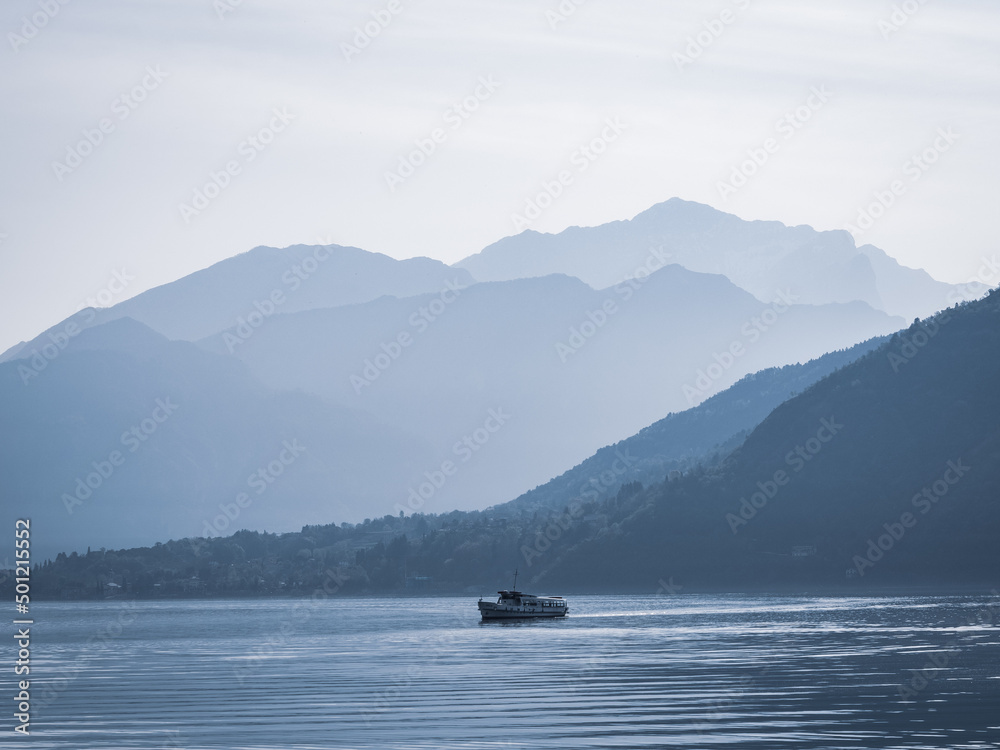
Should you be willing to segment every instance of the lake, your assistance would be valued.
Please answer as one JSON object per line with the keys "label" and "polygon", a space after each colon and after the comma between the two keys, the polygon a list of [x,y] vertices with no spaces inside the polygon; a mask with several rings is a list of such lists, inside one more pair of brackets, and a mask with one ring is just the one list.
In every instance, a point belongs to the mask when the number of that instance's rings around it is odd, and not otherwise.
{"label": "lake", "polygon": [[[28,748],[234,748],[718,748],[983,748],[1000,746],[1000,597],[995,595],[846,598],[677,594],[654,596],[569,597],[571,615],[564,620],[480,623],[474,596],[461,598],[179,601],[36,603],[32,605],[32,735],[12,739],[8,710],[3,746]],[[3,692],[9,702],[11,672],[4,666]]]}

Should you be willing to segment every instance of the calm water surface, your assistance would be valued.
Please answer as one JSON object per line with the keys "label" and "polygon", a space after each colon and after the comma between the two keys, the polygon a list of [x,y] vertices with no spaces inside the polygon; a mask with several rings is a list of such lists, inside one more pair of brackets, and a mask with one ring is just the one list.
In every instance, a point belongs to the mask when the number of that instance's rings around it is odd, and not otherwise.
{"label": "calm water surface", "polygon": [[[634,597],[572,597],[570,618],[560,621],[480,624],[474,598],[344,599],[315,603],[273,600],[70,603],[33,604],[32,655],[33,733],[28,740],[15,738],[6,719],[2,746],[15,748],[282,748],[960,748],[1000,748],[1000,597],[818,598],[678,595]],[[8,702],[12,686],[6,665],[1,686]]]}

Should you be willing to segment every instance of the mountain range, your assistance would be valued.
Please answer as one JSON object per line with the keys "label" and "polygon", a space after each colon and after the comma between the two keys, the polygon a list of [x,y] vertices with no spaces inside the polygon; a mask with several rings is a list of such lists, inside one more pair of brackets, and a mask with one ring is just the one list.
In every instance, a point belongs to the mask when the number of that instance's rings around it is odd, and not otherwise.
{"label": "mountain range", "polygon": [[[283,535],[244,531],[222,538],[177,540],[147,548],[62,554],[33,573],[33,585],[45,597],[101,596],[124,589],[128,596],[309,595],[336,580],[337,593],[483,593],[502,583],[518,567],[528,589],[563,593],[632,592],[670,596],[704,591],[863,593],[890,590],[953,592],[995,587],[1000,558],[996,538],[1000,523],[1000,395],[994,387],[1000,375],[1000,290],[982,300],[958,305],[887,338],[796,368],[783,368],[746,379],[704,405],[666,419],[641,435],[647,458],[684,450],[676,440],[686,434],[703,447],[736,427],[757,421],[751,410],[740,413],[742,397],[776,393],[800,382],[805,388],[782,402],[754,427],[740,445],[719,460],[687,467],[647,485],[629,478],[615,492],[582,494],[555,508],[557,484],[547,488],[550,506],[524,498],[482,511],[391,515],[354,524],[321,524]],[[614,448],[621,466],[632,451],[628,441]]]}
{"label": "mountain range", "polygon": [[[525,231],[451,267],[427,258],[399,261],[355,248],[327,245],[256,249],[108,308],[84,311],[0,356],[4,492],[3,518],[32,508],[51,552],[87,545],[115,546],[245,528],[285,531],[334,519],[354,522],[387,514],[486,508],[544,484],[607,445],[648,429],[629,444],[638,446],[662,428],[663,415],[674,412],[673,438],[697,428],[676,416],[755,372],[805,362],[900,329],[914,310],[940,309],[959,289],[900,266],[875,248],[856,248],[845,234],[741,219],[675,198],[625,222],[545,236]],[[826,372],[823,364],[783,377],[764,373],[746,390],[747,410],[734,409],[686,452],[654,448],[643,459],[642,483],[713,453],[725,456],[782,396]],[[256,492],[255,473],[265,490],[233,511],[238,496]],[[103,477],[116,450],[124,461]],[[287,444],[302,446],[289,465]]]}

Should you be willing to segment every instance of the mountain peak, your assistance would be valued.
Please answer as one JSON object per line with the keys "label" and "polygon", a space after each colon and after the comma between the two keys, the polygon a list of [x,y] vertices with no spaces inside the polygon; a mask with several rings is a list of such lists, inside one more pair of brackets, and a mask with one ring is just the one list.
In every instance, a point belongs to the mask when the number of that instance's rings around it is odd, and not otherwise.
{"label": "mountain peak", "polygon": [[908,272],[884,254],[859,251],[852,236],[844,230],[820,231],[806,225],[788,226],[778,221],[748,221],[700,203],[674,197],[653,206],[629,220],[617,221],[594,227],[571,227],[557,234],[522,233],[501,240],[456,264],[482,281],[510,279],[560,272],[578,277],[596,289],[610,287],[652,261],[676,263],[692,271],[721,274],[761,301],[770,301],[780,290],[791,290],[806,305],[860,301],[897,317],[923,317],[947,306],[951,286]]}
{"label": "mountain peak", "polygon": [[400,261],[385,255],[350,246],[298,244],[283,248],[258,246],[177,280],[146,291],[105,310],[100,310],[90,324],[129,316],[171,339],[199,340],[229,328],[257,313],[269,315],[367,302],[385,295],[402,298],[430,292],[440,292],[449,282],[469,286],[475,281],[467,271],[453,268],[437,260],[421,257]]}

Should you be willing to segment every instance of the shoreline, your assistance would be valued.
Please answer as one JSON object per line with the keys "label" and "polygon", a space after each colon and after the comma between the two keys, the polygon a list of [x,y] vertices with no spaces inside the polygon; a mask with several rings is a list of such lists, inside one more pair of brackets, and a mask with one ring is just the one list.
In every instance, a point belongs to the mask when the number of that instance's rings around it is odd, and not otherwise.
{"label": "shoreline", "polygon": [[[621,590],[577,590],[565,589],[555,593],[546,591],[539,595],[557,595],[581,597],[613,597],[642,596],[651,598],[675,600],[679,598],[705,596],[800,598],[878,598],[976,596],[1000,596],[1000,585],[984,583],[945,587],[940,585],[894,585],[860,588],[837,587],[748,589],[698,588],[668,593]],[[121,596],[102,598],[54,598],[34,596],[33,603],[84,603],[151,602],[268,600],[283,601],[304,601],[314,597],[309,593],[256,595],[240,593],[231,595],[129,597]],[[467,599],[492,597],[494,592],[485,590],[474,593],[453,591],[412,593],[396,592],[345,593],[328,596],[326,600],[425,599]]]}

